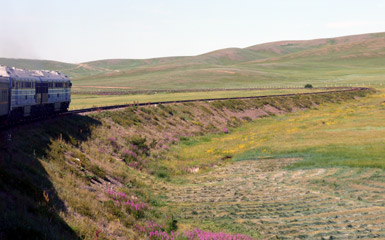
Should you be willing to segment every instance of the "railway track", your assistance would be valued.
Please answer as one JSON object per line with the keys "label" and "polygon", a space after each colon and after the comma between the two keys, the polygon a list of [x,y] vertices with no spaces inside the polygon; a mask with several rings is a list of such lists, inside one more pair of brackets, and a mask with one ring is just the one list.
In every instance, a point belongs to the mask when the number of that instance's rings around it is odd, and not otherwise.
{"label": "railway track", "polygon": [[92,112],[110,110],[130,107],[133,106],[147,106],[163,104],[189,103],[194,102],[220,101],[225,100],[231,100],[254,99],[260,99],[274,97],[286,97],[291,96],[312,95],[316,95],[329,93],[346,92],[367,90],[370,88],[358,87],[352,88],[347,88],[340,90],[332,90],[319,92],[309,93],[286,94],[274,95],[255,96],[243,97],[219,98],[196,99],[190,100],[165,101],[142,103],[125,104],[106,106],[96,107],[74,110],[58,114],[51,116],[34,119],[26,119],[20,122],[10,125],[0,126],[0,131],[10,130],[11,129],[20,126],[49,119],[77,114],[87,113]]}

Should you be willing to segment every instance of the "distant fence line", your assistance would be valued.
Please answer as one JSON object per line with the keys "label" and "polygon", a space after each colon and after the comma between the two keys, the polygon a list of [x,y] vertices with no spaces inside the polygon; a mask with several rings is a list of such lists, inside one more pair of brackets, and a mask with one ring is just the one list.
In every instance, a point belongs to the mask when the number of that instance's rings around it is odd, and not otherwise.
{"label": "distant fence line", "polygon": [[[72,90],[73,93],[80,94],[110,95],[127,95],[146,94],[169,93],[197,92],[227,91],[236,91],[259,90],[269,90],[292,89],[305,89],[305,84],[289,84],[291,85],[277,84],[278,85],[273,84],[269,85],[268,84],[264,85],[258,85],[253,87],[231,88],[210,88],[188,89],[169,89],[147,90],[138,90],[116,89],[108,91],[104,90],[90,91],[86,91]],[[385,86],[385,83],[373,83],[351,84],[326,84],[319,83],[315,84],[309,83],[313,85],[313,89],[327,89],[334,88],[357,87],[366,87]]]}

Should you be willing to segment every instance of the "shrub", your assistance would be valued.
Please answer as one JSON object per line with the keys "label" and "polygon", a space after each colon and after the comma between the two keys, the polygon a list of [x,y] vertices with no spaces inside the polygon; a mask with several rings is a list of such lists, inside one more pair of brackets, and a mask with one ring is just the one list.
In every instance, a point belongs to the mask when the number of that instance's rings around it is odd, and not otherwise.
{"label": "shrub", "polygon": [[169,179],[169,174],[167,169],[163,167],[162,167],[156,171],[156,176],[159,178]]}
{"label": "shrub", "polygon": [[150,154],[150,149],[148,145],[146,143],[146,138],[138,136],[133,136],[128,142],[134,146],[134,149],[133,149],[139,156],[139,154],[143,154],[147,156],[151,155]]}
{"label": "shrub", "polygon": [[313,88],[312,84],[307,84],[303,87],[308,88]]}
{"label": "shrub", "polygon": [[115,191],[111,189],[107,191],[107,193],[113,201],[114,199],[115,206],[120,207],[126,210],[126,212],[133,216],[137,219],[144,217],[144,215],[145,211],[150,210],[150,208],[148,204],[142,201],[134,195],[130,196],[123,192],[121,192]]}

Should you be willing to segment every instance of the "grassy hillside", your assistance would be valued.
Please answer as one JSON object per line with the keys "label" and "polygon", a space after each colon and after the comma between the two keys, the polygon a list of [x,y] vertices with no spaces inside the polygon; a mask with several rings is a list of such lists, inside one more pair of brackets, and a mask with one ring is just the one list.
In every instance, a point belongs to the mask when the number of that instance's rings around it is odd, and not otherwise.
{"label": "grassy hillside", "polygon": [[59,70],[73,78],[75,86],[86,86],[90,88],[108,86],[128,87],[134,89],[178,89],[223,87],[228,88],[251,87],[273,84],[279,84],[283,85],[311,83],[317,86],[356,84],[385,84],[385,68],[383,64],[385,60],[385,33],[375,33],[334,38],[299,41],[284,41],[261,44],[245,48],[230,48],[215,51],[196,56],[156,58],[152,59],[119,59],[103,60],[77,64],[69,64],[46,61],[0,59],[0,64],[29,68],[43,68]]}
{"label": "grassy hillside", "polygon": [[[251,234],[258,230],[264,239],[366,239],[385,238],[384,220],[385,206],[385,128],[383,124],[385,117],[384,89],[374,94],[358,100],[335,104],[326,104],[310,110],[260,119],[229,131],[225,134],[215,134],[191,138],[172,148],[164,162],[169,167],[188,165],[198,173],[189,176],[183,175],[179,179],[183,184],[168,186],[166,193],[169,203],[179,217],[180,224],[193,225],[198,222],[207,229],[226,229]],[[217,167],[225,158],[233,160],[233,164]],[[214,167],[207,171],[202,171],[208,164]]]}
{"label": "grassy hillside", "polygon": [[60,62],[44,60],[19,59],[1,58],[0,59],[0,65],[4,65],[13,67],[29,69],[50,69],[54,70],[54,69],[62,71],[65,71],[76,67],[76,64],[71,64]]}
{"label": "grassy hillside", "polygon": [[[219,230],[229,233],[246,233],[251,236],[259,237],[258,228],[224,223],[215,220],[211,227],[199,221],[193,223],[185,221],[173,212],[174,208],[167,203],[166,188],[179,186],[183,181],[174,182],[174,175],[191,173],[192,168],[198,166],[202,169],[209,170],[214,166],[223,165],[231,160],[228,153],[220,152],[209,161],[205,162],[194,160],[185,162],[185,157],[170,159],[166,157],[171,147],[178,144],[193,146],[199,143],[193,136],[210,133],[220,137],[226,137],[233,128],[258,118],[316,106],[321,104],[353,101],[359,96],[363,97],[372,91],[365,91],[330,93],[314,96],[270,97],[265,99],[233,100],[138,107],[131,107],[124,110],[99,112],[84,116],[79,115],[53,119],[0,133],[0,213],[0,239],[163,239],[159,236],[149,237],[156,232],[170,236],[177,230],[183,235],[186,231],[191,233],[193,237],[178,237],[177,239],[197,240],[196,234],[215,235]],[[192,230],[198,227],[204,227],[205,233],[200,230]],[[223,235],[217,235],[216,239],[224,239]],[[240,235],[237,239],[251,239]]]}

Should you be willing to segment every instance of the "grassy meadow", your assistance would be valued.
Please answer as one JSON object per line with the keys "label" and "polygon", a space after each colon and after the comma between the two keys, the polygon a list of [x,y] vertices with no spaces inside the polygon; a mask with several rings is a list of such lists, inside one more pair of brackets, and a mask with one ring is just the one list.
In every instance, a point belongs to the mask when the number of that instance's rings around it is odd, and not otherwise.
{"label": "grassy meadow", "polygon": [[174,176],[172,183],[167,190],[168,204],[180,218],[180,226],[187,228],[194,226],[215,231],[224,231],[245,233],[258,239],[366,239],[381,238],[385,236],[383,225],[385,186],[385,126],[385,89],[379,89],[375,94],[345,102],[327,103],[302,111],[275,116],[267,116],[242,125],[236,128],[223,129],[221,133],[189,138],[172,147],[163,163],[170,169],[186,166],[196,170],[195,174]]}
{"label": "grassy meadow", "polygon": [[231,129],[227,134],[213,135],[198,138],[190,139],[183,144],[175,147],[173,154],[170,158],[173,163],[187,164],[199,166],[207,162],[219,162],[225,158],[231,158],[235,161],[269,158],[283,158],[292,157],[303,159],[292,166],[295,167],[329,167],[338,166],[361,167],[376,167],[385,169],[385,129],[384,125],[385,119],[385,89],[380,89],[377,93],[361,99],[341,104],[328,104],[304,111],[285,115],[258,119],[239,128]]}
{"label": "grassy meadow", "polygon": [[133,89],[172,89],[211,88],[221,87],[228,88],[257,87],[276,85],[283,86],[302,85],[309,83],[317,87],[333,86],[360,85],[385,86],[384,49],[384,33],[378,33],[326,39],[320,39],[305,41],[286,41],[261,44],[242,49],[236,48],[223,49],[192,57],[168,58],[141,60],[108,60],[86,63],[89,69],[109,69],[103,73],[98,73],[88,76],[79,76],[74,74],[74,86],[108,86],[129,87]]}

